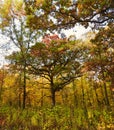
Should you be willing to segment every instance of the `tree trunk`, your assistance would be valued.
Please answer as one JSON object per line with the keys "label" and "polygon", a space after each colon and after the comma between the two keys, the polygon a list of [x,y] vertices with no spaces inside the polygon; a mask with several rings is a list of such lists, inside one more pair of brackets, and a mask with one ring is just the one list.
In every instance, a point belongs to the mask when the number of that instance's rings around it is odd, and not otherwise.
{"label": "tree trunk", "polygon": [[55,106],[56,102],[55,97],[55,90],[52,89],[51,92],[52,106]]}
{"label": "tree trunk", "polygon": [[18,102],[19,108],[21,108],[21,93],[19,93]]}
{"label": "tree trunk", "polygon": [[102,74],[103,82],[104,90],[105,98],[105,102],[108,110],[109,108],[110,110],[110,105],[108,97],[107,86],[106,87],[105,76],[103,70],[102,69]]}
{"label": "tree trunk", "polygon": [[4,68],[3,67],[2,79],[1,77],[0,89],[0,102],[2,102],[2,95],[4,82],[5,76]]}
{"label": "tree trunk", "polygon": [[114,101],[114,76],[112,76],[111,83],[111,92],[113,103]]}
{"label": "tree trunk", "polygon": [[43,107],[44,101],[44,93],[42,88],[41,95],[41,107]]}
{"label": "tree trunk", "polygon": [[23,92],[21,84],[22,84],[22,73],[20,73],[19,77],[20,75],[19,79],[18,83],[19,81],[19,87],[18,100],[18,107],[21,108],[22,106],[22,94]]}
{"label": "tree trunk", "polygon": [[94,92],[96,97],[97,105],[99,108],[101,106],[101,102],[99,101],[99,97],[97,92],[97,88],[98,84],[96,82],[93,87],[94,88]]}
{"label": "tree trunk", "polygon": [[0,84],[0,102],[2,102],[2,94],[3,88],[3,84]]}
{"label": "tree trunk", "polygon": [[76,92],[75,88],[75,84],[73,80],[72,86],[74,99],[74,104],[76,108],[78,105],[78,101]]}
{"label": "tree trunk", "polygon": [[82,98],[82,103],[83,107],[82,105],[84,112],[84,114],[88,124],[88,128],[90,125],[88,117],[88,112],[85,99],[85,95],[83,83],[83,77],[81,77],[81,86]]}
{"label": "tree trunk", "polygon": [[110,102],[112,109],[114,106],[114,76],[112,74],[111,81],[110,90],[111,94],[110,99],[111,97],[111,104]]}
{"label": "tree trunk", "polygon": [[50,82],[51,80],[50,84],[51,94],[52,106],[55,106],[56,101],[55,98],[55,94],[56,90],[54,88],[53,76],[50,76]]}
{"label": "tree trunk", "polygon": [[105,71],[104,67],[102,63],[102,58],[101,54],[99,54],[101,62],[101,70],[103,82],[104,92],[105,98],[105,102],[107,109],[109,108],[110,110],[110,103],[109,102],[107,88],[105,78],[106,78],[104,73]]}
{"label": "tree trunk", "polygon": [[106,106],[109,107],[110,105],[108,97],[107,88],[105,81],[104,83],[104,87],[105,99]]}
{"label": "tree trunk", "polygon": [[24,79],[23,84],[23,109],[25,109],[26,105],[26,61],[24,65],[24,70],[23,71],[24,75],[23,78],[24,78],[23,81]]}

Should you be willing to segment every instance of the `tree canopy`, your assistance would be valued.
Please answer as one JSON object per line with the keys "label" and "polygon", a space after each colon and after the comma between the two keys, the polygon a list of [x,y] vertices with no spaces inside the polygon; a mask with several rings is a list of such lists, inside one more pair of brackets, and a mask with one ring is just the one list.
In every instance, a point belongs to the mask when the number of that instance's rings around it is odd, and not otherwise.
{"label": "tree canopy", "polygon": [[66,29],[74,27],[76,24],[80,24],[86,27],[87,27],[92,24],[92,26],[96,27],[101,26],[114,20],[114,4],[113,0],[90,0],[57,0],[59,1],[51,0],[44,0],[39,3],[40,2],[36,0],[30,1],[32,0],[25,0],[25,7],[28,17],[28,22],[27,20],[28,25],[34,29],[40,29],[40,28],[52,30],[55,29],[59,29],[63,28]]}

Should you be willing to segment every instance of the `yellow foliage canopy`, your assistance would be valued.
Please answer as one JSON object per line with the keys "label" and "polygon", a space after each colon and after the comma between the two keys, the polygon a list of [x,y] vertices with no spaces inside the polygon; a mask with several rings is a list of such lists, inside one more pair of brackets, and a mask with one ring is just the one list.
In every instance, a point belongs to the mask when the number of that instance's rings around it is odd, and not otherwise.
{"label": "yellow foliage canopy", "polygon": [[8,26],[10,24],[10,20],[15,17],[15,18],[19,18],[21,16],[25,15],[24,4],[23,0],[5,0],[1,2],[0,5],[0,20],[1,18],[0,24],[0,28],[2,28]]}

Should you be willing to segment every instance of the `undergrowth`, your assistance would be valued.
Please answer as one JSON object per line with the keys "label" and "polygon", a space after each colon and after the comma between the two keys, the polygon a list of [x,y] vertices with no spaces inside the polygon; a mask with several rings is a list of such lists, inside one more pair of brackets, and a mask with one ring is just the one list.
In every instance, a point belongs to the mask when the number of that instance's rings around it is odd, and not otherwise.
{"label": "undergrowth", "polygon": [[23,109],[18,109],[11,107],[6,106],[2,106],[1,108],[0,106],[0,130],[103,130],[108,129],[112,130],[111,128],[113,127],[114,121],[113,123],[114,117],[114,112],[105,110],[105,109],[101,111],[99,110],[95,110],[91,109],[87,111],[86,116],[85,114],[85,110],[81,108],[77,108],[69,106],[61,106],[49,107],[29,108],[22,110]]}

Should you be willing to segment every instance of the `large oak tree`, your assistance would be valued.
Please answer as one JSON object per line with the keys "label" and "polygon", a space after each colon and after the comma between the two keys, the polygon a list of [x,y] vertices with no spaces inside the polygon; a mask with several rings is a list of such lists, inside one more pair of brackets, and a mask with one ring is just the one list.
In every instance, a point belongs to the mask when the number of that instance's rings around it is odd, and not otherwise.
{"label": "large oak tree", "polygon": [[69,41],[62,39],[61,39],[56,35],[49,36],[49,35],[45,37],[41,43],[37,43],[33,46],[32,47],[30,53],[30,60],[28,65],[28,69],[31,74],[40,76],[46,79],[47,79],[48,83],[50,87],[51,97],[52,101],[52,105],[55,105],[55,94],[58,90],[59,91],[64,88],[67,84],[71,83],[74,79],[80,77],[81,75],[80,71],[82,66],[82,52],[83,54],[82,47],[83,49],[82,45],[80,45],[79,41]]}

